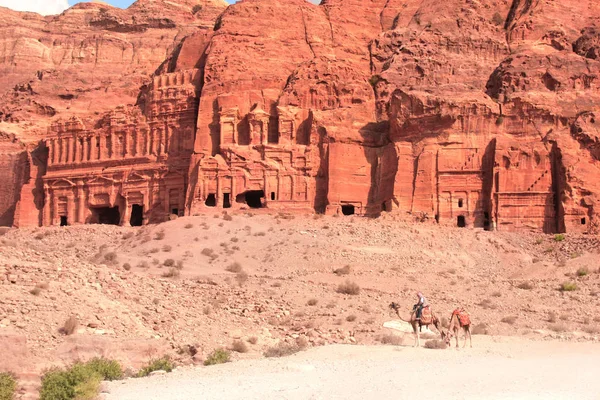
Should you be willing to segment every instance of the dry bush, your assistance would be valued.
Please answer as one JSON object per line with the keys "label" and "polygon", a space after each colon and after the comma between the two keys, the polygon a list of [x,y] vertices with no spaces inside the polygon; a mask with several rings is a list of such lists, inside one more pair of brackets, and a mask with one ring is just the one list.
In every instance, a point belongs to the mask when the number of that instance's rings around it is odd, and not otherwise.
{"label": "dry bush", "polygon": [[179,270],[182,270],[184,268],[184,264],[182,260],[178,260],[176,263],[175,268]]}
{"label": "dry bush", "polygon": [[227,213],[225,212],[223,215],[223,220],[228,221],[232,221],[233,219],[233,217]]}
{"label": "dry bush", "polygon": [[318,300],[314,298],[312,298],[308,300],[307,305],[310,306],[315,306],[318,302]]}
{"label": "dry bush", "polygon": [[336,307],[336,303],[332,301],[330,302],[326,305],[326,307],[327,309],[331,309]]}
{"label": "dry bush", "polygon": [[274,282],[271,286],[271,287],[278,288],[282,286],[282,283],[280,282]]}
{"label": "dry bush", "polygon": [[498,306],[494,305],[490,299],[483,299],[478,305],[487,310],[488,309],[496,309],[497,307]]}
{"label": "dry bush", "polygon": [[168,245],[164,245],[162,248],[162,251],[165,252],[171,252],[172,250],[172,246]]}
{"label": "dry bush", "polygon": [[347,281],[339,285],[337,289],[336,290],[338,293],[352,295],[357,295],[360,293],[360,289],[359,285],[355,283],[348,280]]}
{"label": "dry bush", "polygon": [[514,316],[507,316],[503,318],[502,317],[501,322],[506,323],[512,325],[515,323],[518,317]]}
{"label": "dry bush", "polygon": [[112,264],[116,263],[116,262],[118,258],[117,254],[114,252],[110,252],[104,255],[104,259],[107,263]]}
{"label": "dry bush", "polygon": [[348,316],[347,315],[346,320],[348,322],[354,322],[357,318],[357,316],[353,314],[352,314]]}
{"label": "dry bush", "polygon": [[180,271],[175,268],[170,268],[170,269],[162,274],[162,277],[167,278],[179,278],[180,276]]}
{"label": "dry bush", "polygon": [[246,353],[249,351],[248,347],[245,342],[244,342],[240,340],[237,340],[232,343],[231,349],[236,352],[241,353]]}
{"label": "dry bush", "polygon": [[123,233],[122,239],[125,240],[132,238],[134,235],[134,233],[132,232],[128,232],[124,234]]}
{"label": "dry bush", "polygon": [[173,259],[166,259],[163,263],[164,266],[169,267],[173,267],[175,264],[175,260]]}
{"label": "dry bush", "polygon": [[520,289],[529,290],[533,289],[533,285],[529,282],[523,282],[516,286]]}
{"label": "dry bush", "polygon": [[232,237],[230,240],[231,242],[236,243],[240,240],[236,237]]}
{"label": "dry bush", "polygon": [[557,317],[556,313],[552,311],[552,312],[549,313],[548,318],[548,322],[553,323],[555,323],[557,319]]}
{"label": "dry bush", "polygon": [[210,315],[212,312],[212,308],[209,306],[204,306],[202,311],[204,315]]}
{"label": "dry bush", "polygon": [[492,292],[491,296],[496,297],[501,297],[502,295],[502,293],[498,291],[497,291],[493,293]]}
{"label": "dry bush", "polygon": [[253,345],[256,345],[258,342],[258,337],[254,336],[251,337],[246,340]]}
{"label": "dry bush", "polygon": [[247,282],[248,278],[249,277],[247,273],[243,271],[237,273],[235,279],[239,286],[242,286]]}
{"label": "dry bush", "polygon": [[292,344],[284,342],[279,342],[277,345],[270,347],[264,352],[264,356],[268,358],[275,357],[282,357],[291,355],[303,350],[306,346],[302,347],[299,343]]}
{"label": "dry bush", "polygon": [[152,260],[152,264],[155,265],[159,265],[160,263],[159,259],[155,258]]}
{"label": "dry bush", "polygon": [[153,248],[149,250],[149,253],[152,254],[158,253],[160,251],[159,248]]}
{"label": "dry bush", "polygon": [[147,261],[142,261],[138,263],[136,267],[145,269],[149,268],[149,265]]}
{"label": "dry bush", "polygon": [[254,236],[261,237],[267,236],[266,235],[266,233],[261,231],[262,232],[258,232],[254,234]]}
{"label": "dry bush", "polygon": [[489,335],[489,328],[486,323],[482,323],[475,325],[472,329],[472,334],[475,335]]}
{"label": "dry bush", "polygon": [[583,328],[583,331],[591,335],[595,335],[600,334],[600,328],[597,326],[587,326]]}
{"label": "dry bush", "polygon": [[185,229],[189,229],[193,228],[194,225],[190,223],[186,224],[184,227]]}
{"label": "dry bush", "polygon": [[577,284],[574,282],[563,282],[560,287],[560,291],[573,291],[577,290]]}
{"label": "dry bush", "polygon": [[346,266],[333,270],[334,274],[341,276],[342,275],[347,275],[351,273],[351,269],[350,265],[346,265]]}
{"label": "dry bush", "polygon": [[201,252],[201,254],[206,256],[211,257],[214,255],[214,250],[209,248],[204,248]]}
{"label": "dry bush", "polygon": [[69,317],[60,330],[61,333],[65,335],[72,335],[76,330],[78,326],[78,321],[76,317],[74,316],[70,316],[72,317]]}
{"label": "dry bush", "polygon": [[397,346],[402,345],[403,341],[402,337],[398,335],[391,334],[387,334],[382,336],[379,338],[380,343],[389,345],[393,345]]}
{"label": "dry bush", "polygon": [[127,263],[124,263],[122,266],[123,269],[127,271],[130,271],[132,267],[131,268],[131,264]]}
{"label": "dry bush", "polygon": [[165,230],[160,230],[162,231],[158,231],[155,235],[154,240],[162,240],[164,239],[166,235],[164,231]]}
{"label": "dry bush", "polygon": [[587,267],[582,267],[577,270],[577,276],[582,277],[588,275],[590,271],[589,270]]}
{"label": "dry bush", "polygon": [[548,329],[558,333],[567,332],[568,329],[566,324],[562,323],[556,323],[554,324],[550,324],[548,327]]}
{"label": "dry bush", "polygon": [[442,340],[436,339],[432,339],[434,340],[427,340],[424,347],[428,349],[446,349],[447,347],[446,343]]}
{"label": "dry bush", "polygon": [[29,293],[35,296],[38,296],[41,292],[42,290],[40,288],[36,287],[34,287]]}
{"label": "dry bush", "polygon": [[226,267],[226,271],[234,273],[239,273],[243,271],[243,269],[242,265],[238,262],[234,262]]}

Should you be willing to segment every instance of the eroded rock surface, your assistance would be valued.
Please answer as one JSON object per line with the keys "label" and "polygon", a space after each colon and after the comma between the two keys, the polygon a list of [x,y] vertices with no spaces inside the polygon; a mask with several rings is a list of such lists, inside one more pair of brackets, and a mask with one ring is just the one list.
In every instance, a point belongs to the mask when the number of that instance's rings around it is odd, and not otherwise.
{"label": "eroded rock surface", "polygon": [[[225,8],[221,3],[204,1],[192,14],[191,3],[176,7],[170,3],[139,1],[127,11],[104,9],[98,5],[79,5],[52,19],[12,12],[12,18],[28,18],[38,24],[100,28],[107,43],[94,52],[78,52],[81,59],[105,66],[99,70],[114,71],[115,64],[127,72],[118,78],[121,86],[137,82],[129,90],[98,80],[99,92],[79,94],[59,67],[48,73],[38,66],[57,57],[60,62],[73,63],[73,51],[52,46],[49,55],[31,59],[41,82],[54,75],[68,83],[59,86],[62,103],[45,103],[38,81],[20,82],[4,98],[4,118],[15,133],[25,132],[37,140],[38,167],[30,167],[26,193],[15,207],[15,225],[103,222],[134,225],[167,219],[170,214],[191,215],[216,208],[258,207],[378,216],[383,211],[446,224],[506,230],[531,229],[546,232],[597,232],[600,187],[596,178],[600,170],[597,116],[598,32],[599,5],[590,0],[571,2],[512,0],[485,0],[477,2],[425,0],[325,0],[318,6],[302,0],[277,1],[247,0]],[[116,35],[127,44],[160,33],[160,41],[132,46],[107,40],[105,35]],[[37,115],[34,125],[19,119],[20,111]],[[151,83],[144,80],[152,65],[155,70]],[[94,104],[100,96],[111,109]],[[28,50],[22,54],[47,54]],[[109,50],[114,44],[122,53]]]}

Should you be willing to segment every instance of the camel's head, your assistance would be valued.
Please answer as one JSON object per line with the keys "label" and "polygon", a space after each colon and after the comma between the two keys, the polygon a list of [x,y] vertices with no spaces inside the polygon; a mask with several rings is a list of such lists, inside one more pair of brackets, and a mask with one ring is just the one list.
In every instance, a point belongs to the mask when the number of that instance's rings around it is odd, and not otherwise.
{"label": "camel's head", "polygon": [[453,333],[449,330],[444,334],[442,331],[442,338],[448,347],[450,346],[450,343],[453,336]]}

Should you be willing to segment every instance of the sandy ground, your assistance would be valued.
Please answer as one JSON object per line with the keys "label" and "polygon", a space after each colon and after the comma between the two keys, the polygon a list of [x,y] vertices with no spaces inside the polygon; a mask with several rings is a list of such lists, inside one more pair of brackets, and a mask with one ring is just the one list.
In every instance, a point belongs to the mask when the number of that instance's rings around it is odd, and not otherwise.
{"label": "sandy ground", "polygon": [[106,384],[101,399],[108,400],[168,399],[172,400],[197,399],[344,399],[409,398],[408,393],[416,393],[417,398],[464,399],[599,399],[600,382],[597,378],[597,366],[600,361],[600,344],[586,343],[536,342],[518,338],[498,337],[476,337],[475,348],[438,350],[416,349],[410,347],[333,345],[309,350],[287,358],[247,360],[223,365],[180,369],[170,374]]}

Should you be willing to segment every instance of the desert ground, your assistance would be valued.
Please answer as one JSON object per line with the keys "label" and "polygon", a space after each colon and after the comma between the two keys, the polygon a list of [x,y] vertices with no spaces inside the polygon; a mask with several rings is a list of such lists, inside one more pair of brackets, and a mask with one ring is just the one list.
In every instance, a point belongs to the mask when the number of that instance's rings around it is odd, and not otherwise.
{"label": "desert ground", "polygon": [[[406,221],[388,213],[380,219],[241,211],[180,218],[161,224],[136,228],[102,225],[2,230],[0,240],[0,342],[3,354],[0,369],[18,374],[21,398],[30,398],[46,368],[96,356],[115,358],[132,371],[160,355],[171,355],[184,369],[178,379],[186,379],[188,366],[199,365],[215,348],[231,348],[236,340],[247,344],[240,352],[232,351],[233,365],[199,368],[199,375],[209,374],[215,387],[225,384],[221,374],[259,367],[264,372],[294,361],[261,360],[265,351],[281,342],[300,343],[309,348],[337,344],[358,344],[362,350],[345,347],[329,347],[298,354],[304,366],[313,355],[329,374],[345,367],[345,353],[356,351],[356,359],[376,357],[382,368],[381,380],[406,356],[402,378],[420,358],[428,359],[428,371],[456,370],[445,379],[469,364],[473,373],[502,362],[509,372],[537,384],[544,375],[555,386],[554,373],[530,375],[533,364],[545,369],[549,361],[542,356],[564,348],[559,364],[572,365],[571,372],[600,354],[594,344],[600,336],[600,239],[596,236],[567,234],[563,237],[533,233],[490,232]],[[394,318],[387,307],[392,300],[400,303],[409,315],[417,289],[424,293],[441,319],[448,319],[453,309],[461,305],[470,312],[475,330],[473,353],[450,350],[409,349],[413,337],[383,327],[383,323]],[[316,398],[329,389],[324,385],[308,392]],[[362,362],[352,364],[344,379],[350,379]],[[71,332],[65,332],[65,322],[70,319],[78,322]],[[496,352],[505,340],[511,345],[505,353]],[[526,350],[523,367],[514,357]],[[110,396],[122,396],[118,382]],[[573,291],[559,290],[567,282]],[[362,347],[390,343],[398,346]],[[585,386],[573,380],[564,385]],[[538,353],[527,357],[533,345]],[[190,388],[201,392],[209,386]],[[124,385],[147,385],[144,381]],[[300,398],[290,391],[287,398]]]}
{"label": "desert ground", "polygon": [[316,348],[287,358],[260,360],[248,360],[206,368],[184,368],[170,374],[116,382],[106,384],[100,397],[104,400],[160,400],[164,399],[177,400],[202,399],[210,400],[239,399],[359,399],[412,398],[415,394],[419,398],[512,400],[519,399],[532,399],[559,400],[572,398],[595,400],[600,392],[600,383],[597,379],[597,366],[600,361],[600,344],[533,342],[517,338],[495,337],[481,337],[474,349],[434,351],[401,347],[335,345]]}

